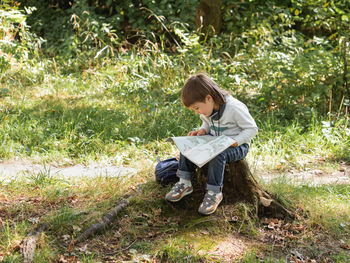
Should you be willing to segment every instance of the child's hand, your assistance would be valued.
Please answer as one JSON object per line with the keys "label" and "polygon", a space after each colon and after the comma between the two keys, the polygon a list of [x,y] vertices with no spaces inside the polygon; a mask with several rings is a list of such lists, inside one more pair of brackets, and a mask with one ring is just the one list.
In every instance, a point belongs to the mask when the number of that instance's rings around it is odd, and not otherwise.
{"label": "child's hand", "polygon": [[234,148],[232,147],[237,147],[238,145],[238,143],[236,142],[233,144],[229,146],[231,147]]}
{"label": "child's hand", "polygon": [[206,134],[206,130],[203,128],[198,130],[192,131],[190,131],[187,136],[201,136]]}

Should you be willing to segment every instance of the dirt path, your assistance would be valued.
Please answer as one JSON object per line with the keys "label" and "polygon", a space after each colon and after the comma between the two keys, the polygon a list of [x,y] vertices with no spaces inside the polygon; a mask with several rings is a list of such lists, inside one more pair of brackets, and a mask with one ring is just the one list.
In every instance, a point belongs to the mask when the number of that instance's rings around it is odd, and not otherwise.
{"label": "dirt path", "polygon": [[[34,164],[29,162],[18,160],[8,161],[0,163],[0,181],[5,181],[20,177],[41,173],[53,176],[62,177],[66,179],[71,179],[85,177],[96,177],[100,176],[117,177],[129,177],[135,175],[138,171],[136,168],[124,167],[110,165],[98,164],[82,165],[82,164],[60,167],[53,165],[48,165]],[[318,169],[311,169],[304,171],[298,171],[294,170],[285,173],[277,172],[266,172],[257,175],[267,182],[277,177],[282,176],[292,183],[298,184],[307,182],[312,185],[329,184],[350,184],[350,163],[339,165],[338,169],[332,172],[328,173]]]}
{"label": "dirt path", "polygon": [[336,170],[330,172],[326,172],[322,170],[318,169],[309,169],[304,171],[292,170],[288,172],[283,173],[275,172],[266,172],[259,175],[264,181],[268,182],[277,177],[283,177],[289,182],[294,184],[298,184],[307,183],[311,185],[334,184],[350,184],[350,164],[348,163],[339,166]]}
{"label": "dirt path", "polygon": [[48,165],[34,164],[29,162],[21,161],[8,161],[0,163],[0,180],[5,180],[5,181],[20,177],[25,177],[30,175],[37,174],[41,173],[47,175],[61,177],[59,178],[71,179],[85,177],[97,177],[101,176],[116,177],[129,177],[134,175],[138,172],[135,168],[119,167],[110,165],[96,164],[84,165],[80,164],[61,167],[53,165]]}

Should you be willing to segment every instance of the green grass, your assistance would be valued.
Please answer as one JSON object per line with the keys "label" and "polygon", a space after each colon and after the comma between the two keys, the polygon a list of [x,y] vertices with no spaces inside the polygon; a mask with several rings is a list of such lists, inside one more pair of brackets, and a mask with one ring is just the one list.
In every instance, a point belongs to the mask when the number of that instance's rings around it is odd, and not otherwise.
{"label": "green grass", "polygon": [[[350,229],[347,222],[350,222],[349,204],[350,196],[350,189],[349,185],[324,185],[316,187],[305,184],[300,186],[292,186],[288,184],[283,180],[277,184],[273,183],[269,186],[275,194],[281,196],[285,199],[291,201],[292,199],[297,206],[303,209],[311,225],[328,231],[336,236],[339,235],[350,236]],[[299,201],[295,203],[295,199]]]}

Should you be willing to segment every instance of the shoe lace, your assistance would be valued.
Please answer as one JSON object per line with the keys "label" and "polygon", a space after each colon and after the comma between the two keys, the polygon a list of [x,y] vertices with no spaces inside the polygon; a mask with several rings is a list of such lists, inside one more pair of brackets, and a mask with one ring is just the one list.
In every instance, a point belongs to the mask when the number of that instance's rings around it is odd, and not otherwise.
{"label": "shoe lace", "polygon": [[205,204],[210,204],[215,203],[217,197],[215,193],[211,191],[209,191],[205,194],[203,202]]}
{"label": "shoe lace", "polygon": [[179,183],[179,182],[175,184],[172,190],[174,191],[172,192],[181,192],[182,190],[185,186],[185,184],[183,183]]}

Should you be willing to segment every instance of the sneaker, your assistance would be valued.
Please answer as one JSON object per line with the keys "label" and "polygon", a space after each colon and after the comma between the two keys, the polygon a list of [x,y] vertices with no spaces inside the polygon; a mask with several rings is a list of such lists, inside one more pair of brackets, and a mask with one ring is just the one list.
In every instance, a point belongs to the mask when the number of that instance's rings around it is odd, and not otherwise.
{"label": "sneaker", "polygon": [[184,196],[188,195],[193,192],[193,188],[192,185],[186,185],[183,183],[177,182],[173,187],[170,192],[166,194],[165,198],[167,201],[174,202],[180,201]]}
{"label": "sneaker", "polygon": [[223,196],[221,192],[219,193],[214,193],[213,191],[209,190],[205,195],[203,201],[198,210],[199,213],[205,215],[209,215],[215,212],[218,206],[222,200],[223,198]]}

